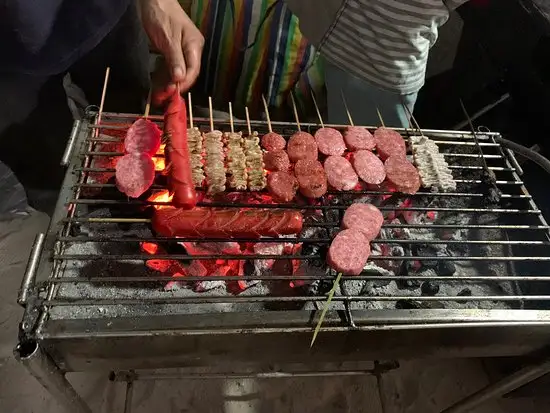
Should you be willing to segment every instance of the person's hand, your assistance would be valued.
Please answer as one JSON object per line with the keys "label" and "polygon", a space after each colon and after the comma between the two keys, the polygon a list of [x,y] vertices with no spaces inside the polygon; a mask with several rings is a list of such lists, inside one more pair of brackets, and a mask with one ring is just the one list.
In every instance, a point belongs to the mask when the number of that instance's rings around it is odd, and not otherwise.
{"label": "person's hand", "polygon": [[176,0],[139,0],[142,22],[145,30],[152,44],[166,59],[171,75],[171,85],[166,89],[173,92],[175,85],[179,85],[180,92],[187,91],[197,79],[200,71],[202,50],[204,45],[204,37]]}

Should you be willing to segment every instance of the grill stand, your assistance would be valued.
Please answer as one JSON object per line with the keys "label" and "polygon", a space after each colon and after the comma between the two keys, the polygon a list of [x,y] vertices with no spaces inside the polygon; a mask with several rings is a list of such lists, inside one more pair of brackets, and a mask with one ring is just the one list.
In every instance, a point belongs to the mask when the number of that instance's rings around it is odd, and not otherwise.
{"label": "grill stand", "polygon": [[495,383],[491,384],[475,393],[465,398],[442,412],[443,413],[465,413],[470,411],[481,404],[494,398],[503,396],[517,389],[534,381],[550,372],[550,358],[526,367],[506,377]]}
{"label": "grill stand", "polygon": [[16,359],[22,363],[33,377],[48,391],[67,412],[76,413],[93,413],[90,408],[67,380],[64,374],[47,353],[35,342],[19,343],[14,351]]}
{"label": "grill stand", "polygon": [[[342,325],[342,315],[333,312],[327,316],[324,343],[319,343],[314,354],[305,350],[310,337],[312,318],[308,312],[264,313],[259,321],[256,314],[218,314],[215,318],[199,315],[192,320],[187,316],[159,316],[154,320],[133,317],[129,319],[98,319],[69,321],[48,319],[50,307],[56,303],[55,297],[59,284],[53,282],[58,275],[50,276],[59,262],[49,260],[51,254],[59,253],[57,236],[68,238],[71,225],[76,222],[75,215],[76,208],[87,201],[79,198],[80,190],[85,184],[94,142],[89,129],[81,127],[72,146],[80,150],[68,155],[72,159],[46,239],[42,243],[39,236],[33,249],[18,301],[27,308],[21,328],[22,341],[15,350],[16,357],[69,413],[91,413],[90,409],[64,376],[67,371],[86,371],[92,363],[103,369],[162,368],[164,359],[157,357],[159,347],[170,356],[170,366],[192,365],[189,351],[198,348],[208,355],[209,364],[216,365],[222,354],[236,353],[232,360],[249,360],[255,349],[262,348],[272,361],[288,360],[288,354],[271,354],[285,346],[302,350],[293,355],[296,360],[318,360],[324,355],[332,361],[368,360],[384,357],[409,357],[429,354],[433,357],[470,357],[526,355],[547,345],[550,337],[550,315],[547,311],[527,310],[464,310],[442,311],[429,310],[409,311],[403,310],[355,311],[354,318],[346,306],[347,323]],[[530,382],[550,371],[550,360],[539,366],[529,367],[468,397],[444,413],[457,413],[478,405],[492,398],[505,394]],[[499,181],[503,185],[521,185],[522,195],[512,195],[529,198],[529,208],[518,212],[541,215],[519,178],[514,172],[513,180]],[[280,378],[300,376],[300,373],[271,372],[266,374],[248,371],[242,378]],[[126,412],[130,412],[134,382],[133,378],[127,388]],[[502,153],[484,156],[488,159],[504,158],[506,170],[512,167]],[[130,358],[121,358],[119,349],[135,349]],[[518,299],[547,300],[546,294],[539,297],[529,295]],[[383,393],[383,377],[377,373],[379,391]],[[335,375],[334,371],[317,372],[310,375]],[[547,229],[547,225],[540,215],[542,227],[536,229]],[[365,374],[365,370],[352,372],[338,374]],[[439,135],[449,134],[444,131],[431,131]],[[494,142],[485,142],[484,146],[496,146]],[[445,345],[441,344],[440,336],[445,336]],[[534,277],[542,282],[547,277]],[[41,254],[42,246],[49,254]],[[198,375],[201,379],[214,377]],[[45,286],[44,280],[53,281]],[[224,339],[220,349],[220,338]],[[301,377],[310,376],[302,372]],[[150,379],[160,379],[152,375]]]}

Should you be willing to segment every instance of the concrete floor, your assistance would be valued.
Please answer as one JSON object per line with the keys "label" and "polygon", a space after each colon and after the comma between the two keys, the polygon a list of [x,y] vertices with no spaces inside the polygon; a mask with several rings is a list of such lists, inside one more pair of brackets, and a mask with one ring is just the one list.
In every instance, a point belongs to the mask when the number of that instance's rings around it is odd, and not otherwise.
{"label": "concrete floor", "polygon": [[[426,413],[437,412],[487,384],[488,380],[480,360],[419,360],[401,361],[401,368],[384,375],[381,401],[375,377],[338,377],[295,379],[276,379],[253,382],[249,380],[233,381],[203,381],[199,380],[136,382],[132,406],[134,413],[166,412],[173,413],[208,413],[212,412],[267,413],[283,412],[316,413]],[[16,295],[27,260],[27,256],[36,233],[45,230],[49,219],[45,214],[35,212],[26,217],[8,221],[0,221],[0,413],[62,413],[58,405],[11,355],[17,339],[17,328],[22,312],[16,303]],[[125,385],[107,381],[108,372],[71,374],[68,378],[96,413],[123,413]],[[475,413],[539,412],[546,411],[544,401],[500,399],[476,408]],[[234,398],[230,395],[250,396]]]}

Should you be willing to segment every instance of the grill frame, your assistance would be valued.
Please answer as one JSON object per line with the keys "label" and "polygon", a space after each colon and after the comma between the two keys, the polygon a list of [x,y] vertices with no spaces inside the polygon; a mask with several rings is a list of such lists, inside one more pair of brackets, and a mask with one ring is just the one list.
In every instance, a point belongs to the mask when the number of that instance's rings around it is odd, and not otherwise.
{"label": "grill frame", "polygon": [[[237,312],[188,315],[166,315],[150,317],[123,317],[118,319],[49,320],[48,306],[55,303],[56,284],[48,284],[48,280],[58,261],[48,259],[53,251],[59,254],[58,233],[67,239],[74,206],[83,202],[73,202],[78,195],[74,188],[83,182],[86,173],[95,170],[90,168],[95,131],[102,129],[93,123],[98,118],[93,114],[93,118],[85,120],[79,125],[69,166],[52,220],[44,241],[36,278],[29,286],[22,331],[24,339],[41,342],[58,366],[67,371],[87,370],[91,365],[100,368],[119,369],[210,364],[227,360],[258,363],[327,360],[335,361],[431,355],[442,356],[488,356],[525,354],[546,345],[550,338],[550,310],[487,310],[471,309],[365,310],[329,311],[315,348],[311,352],[308,345],[319,311],[264,311],[258,314]],[[516,185],[520,190],[523,198],[528,200],[530,214],[540,219],[540,226],[534,230],[544,232],[547,243],[550,239],[550,228],[512,165],[517,165],[495,140],[497,133],[484,133],[480,147],[497,148],[505,162],[503,171],[512,173],[513,181],[498,181],[500,185]],[[461,139],[471,146],[475,145],[472,133],[432,130],[423,130],[425,135]],[[499,280],[549,282],[550,277],[541,276],[494,278]],[[132,122],[137,115],[102,113],[104,121],[114,117]],[[273,122],[273,126],[288,134],[295,131],[294,124]],[[266,131],[267,125],[263,122],[251,122],[253,129]],[[216,121],[216,125],[228,129],[230,123]],[[317,124],[301,124],[302,128],[318,128]],[[374,276],[368,279],[395,279],[403,277],[384,277]],[[235,121],[236,126],[245,130],[245,122]],[[324,297],[306,297],[311,301],[323,301]],[[472,300],[472,297],[450,297],[455,300]],[[160,347],[170,360],[157,354]],[[550,300],[550,294],[532,298]],[[351,301],[345,297],[335,297],[335,301]],[[511,224],[510,230],[527,229]],[[208,123],[207,119],[197,119],[197,123]],[[501,297],[480,297],[485,301]],[[396,129],[406,136],[410,131]],[[293,348],[292,357],[288,353],[287,348]],[[438,194],[442,196],[459,196],[455,194]],[[443,299],[426,297],[426,301]],[[517,296],[509,300],[518,300],[525,297]],[[258,355],[258,347],[266,350]],[[522,261],[523,257],[513,257],[517,261]],[[160,121],[162,117],[151,117]],[[101,305],[113,304],[105,301]]]}

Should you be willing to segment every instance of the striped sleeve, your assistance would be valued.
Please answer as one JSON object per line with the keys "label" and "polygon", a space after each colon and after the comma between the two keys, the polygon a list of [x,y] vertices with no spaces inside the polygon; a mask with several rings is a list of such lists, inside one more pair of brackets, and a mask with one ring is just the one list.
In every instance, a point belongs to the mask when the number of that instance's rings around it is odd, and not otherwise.
{"label": "striped sleeve", "polygon": [[449,11],[448,6],[453,6],[457,3],[464,3],[466,0],[392,0],[350,0],[345,2],[338,19],[324,40],[320,50],[328,60],[358,77],[371,82],[385,89],[403,94],[414,93],[423,86],[429,49],[436,42],[439,27],[448,19]]}

